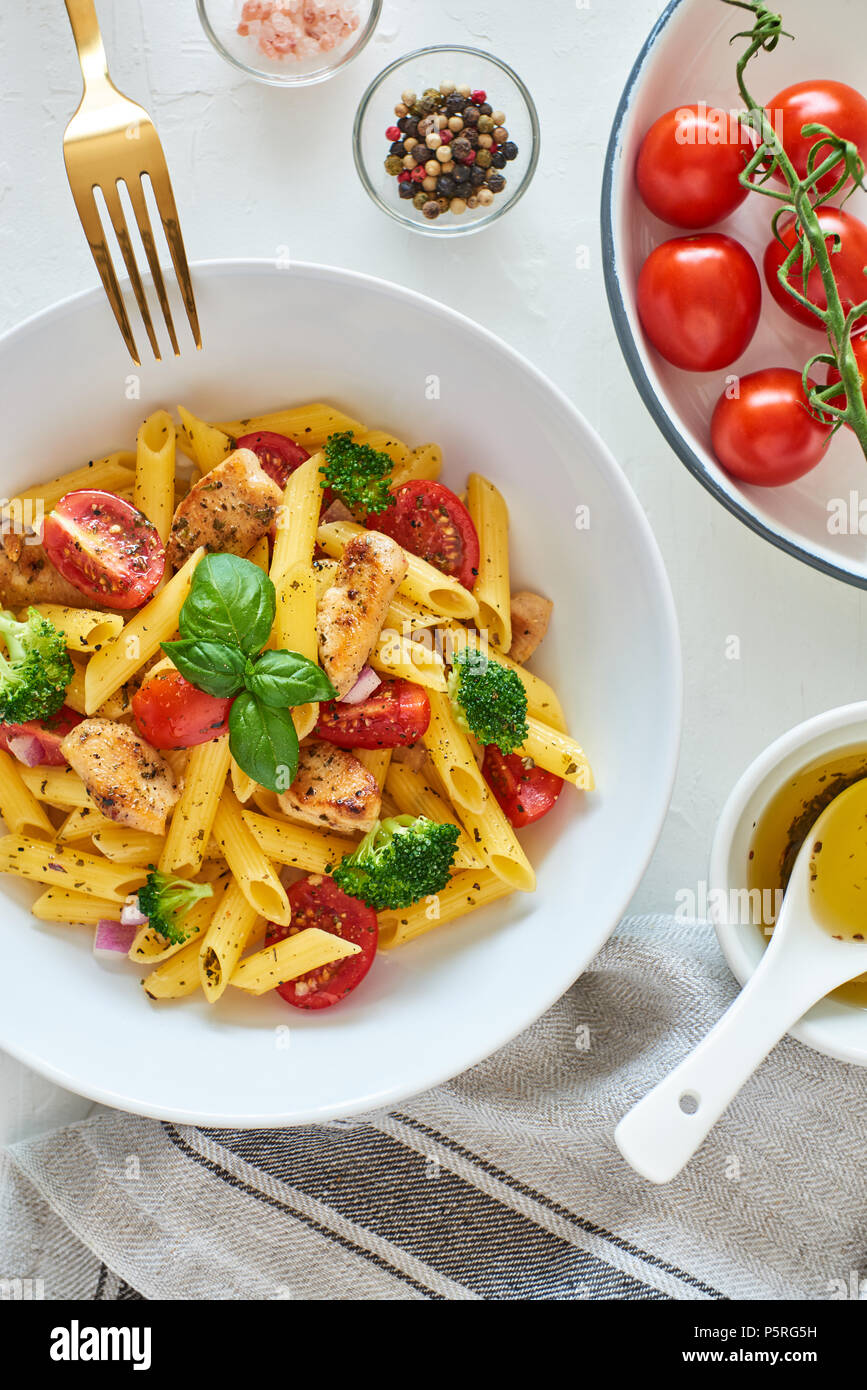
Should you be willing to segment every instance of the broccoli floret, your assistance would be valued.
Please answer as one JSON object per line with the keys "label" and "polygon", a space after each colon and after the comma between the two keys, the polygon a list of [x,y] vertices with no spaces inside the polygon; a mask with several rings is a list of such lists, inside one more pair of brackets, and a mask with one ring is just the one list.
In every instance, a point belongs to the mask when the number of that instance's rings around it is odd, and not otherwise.
{"label": "broccoli floret", "polygon": [[425,897],[440,892],[447,884],[460,832],[456,825],[436,822],[422,816],[401,815],[376,824],[351,855],[345,856],[332,871],[333,878],[344,892],[363,901],[376,910],[405,908]]}
{"label": "broccoli floret", "polygon": [[394,499],[388,485],[393,469],[392,461],[388,455],[367,445],[354,443],[352,430],[330,435],[324,448],[327,463],[318,470],[323,476],[323,486],[330,486],[349,508],[367,513],[378,513],[384,511]]}
{"label": "broccoli floret", "polygon": [[461,726],[473,734],[484,745],[496,745],[505,756],[524,745],[528,735],[526,691],[517,673],[476,648],[467,646],[454,654],[448,689],[456,719]]}
{"label": "broccoli floret", "polygon": [[150,927],[175,945],[185,940],[188,934],[180,923],[197,901],[214,894],[212,886],[169,876],[150,865],[146,883],[138,890],[137,899],[139,911],[149,918]]}
{"label": "broccoli floret", "polygon": [[64,636],[31,606],[25,621],[18,622],[12,613],[0,610],[0,634],[5,639],[6,655],[0,654],[0,723],[20,723],[52,717],[63,704],[67,687],[73,678],[74,670],[66,648]]}

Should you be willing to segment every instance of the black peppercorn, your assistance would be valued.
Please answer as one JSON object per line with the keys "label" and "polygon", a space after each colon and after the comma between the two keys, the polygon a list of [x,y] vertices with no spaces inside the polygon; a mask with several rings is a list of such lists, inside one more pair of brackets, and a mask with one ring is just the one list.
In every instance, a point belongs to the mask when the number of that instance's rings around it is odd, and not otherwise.
{"label": "black peppercorn", "polygon": [[469,183],[471,177],[470,168],[465,165],[456,165],[452,177],[457,185],[464,185]]}
{"label": "black peppercorn", "polygon": [[505,178],[499,174],[496,173],[488,175],[487,184],[491,191],[495,193],[502,191],[506,184]]}
{"label": "black peppercorn", "polygon": [[472,147],[467,139],[462,135],[451,143],[450,148],[451,153],[454,160],[460,163],[471,153]]}
{"label": "black peppercorn", "polygon": [[464,129],[461,133],[461,137],[467,141],[472,149],[477,149],[479,145],[479,137],[478,132],[474,127],[470,126]]}
{"label": "black peppercorn", "polygon": [[495,149],[490,152],[491,156],[491,164],[494,168],[499,169],[505,167],[506,159],[500,149]]}
{"label": "black peppercorn", "polygon": [[485,179],[485,172],[483,167],[479,167],[474,163],[470,168],[470,184],[474,187],[478,187],[484,183]]}
{"label": "black peppercorn", "polygon": [[404,156],[406,152],[404,143],[401,139],[400,141],[395,141],[390,145],[389,152],[391,155]]}
{"label": "black peppercorn", "polygon": [[437,181],[436,191],[439,195],[450,199],[455,196],[457,189],[457,184],[454,178],[449,175],[441,175]]}
{"label": "black peppercorn", "polygon": [[465,99],[455,92],[447,98],[445,105],[445,114],[448,116],[458,115],[463,111],[465,103]]}
{"label": "black peppercorn", "polygon": [[410,151],[417,165],[424,164],[433,157],[433,153],[424,142],[421,142]]}
{"label": "black peppercorn", "polygon": [[406,117],[406,125],[402,128],[406,137],[418,138],[418,121],[414,118]]}
{"label": "black peppercorn", "polygon": [[410,180],[406,180],[398,184],[398,192],[401,199],[410,199],[414,197],[417,186]]}
{"label": "black peppercorn", "polygon": [[462,114],[465,125],[476,125],[478,121],[480,112],[478,107],[471,104],[466,106]]}
{"label": "black peppercorn", "polygon": [[501,151],[507,161],[512,161],[517,157],[518,151],[517,145],[512,141],[506,141],[501,147]]}
{"label": "black peppercorn", "polygon": [[400,117],[396,122],[397,128],[405,134],[407,130],[408,117]]}
{"label": "black peppercorn", "polygon": [[490,116],[493,109],[489,103],[485,102],[480,104],[478,108],[480,115]]}

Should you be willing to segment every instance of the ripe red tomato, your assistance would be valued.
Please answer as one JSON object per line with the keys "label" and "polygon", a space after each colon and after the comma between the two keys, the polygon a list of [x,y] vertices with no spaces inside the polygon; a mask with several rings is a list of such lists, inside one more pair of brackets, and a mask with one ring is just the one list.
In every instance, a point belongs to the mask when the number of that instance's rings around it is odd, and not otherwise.
{"label": "ripe red tomato", "polygon": [[791,482],[804,475],[820,461],[832,427],[823,424],[810,412],[804,392],[800,372],[789,368],[769,368],[746,375],[739,380],[739,396],[731,398],[724,392],[717,403],[711,420],[711,435],[714,452],[725,470],[746,483],[762,486],[775,486]]}
{"label": "ripe red tomato", "polygon": [[729,216],[747,196],[747,190],[738,181],[753,148],[748,132],[730,119],[729,112],[701,105],[678,107],[659,117],[647,131],[638,154],[635,173],[637,186],[646,205],[657,217],[678,227],[693,229],[706,227]]}
{"label": "ripe red tomato", "polygon": [[[854,339],[852,344],[861,379],[862,393],[867,404],[867,334],[858,338]],[[842,380],[839,371],[835,366],[828,369],[827,380],[828,384]],[[833,398],[832,403],[842,408],[845,403],[844,394],[842,391],[839,397]]]}
{"label": "ripe red tomato", "polygon": [[272,431],[259,431],[242,436],[236,440],[236,447],[249,449],[256,454],[263,469],[279,487],[284,488],[289,477],[296,468],[310,457],[309,452],[289,437]]}
{"label": "ripe red tomato", "polygon": [[138,607],[150,597],[163,577],[165,562],[165,551],[158,532],[151,522],[129,502],[105,491],[87,489],[66,493],[44,521],[43,544],[50,560],[63,576],[90,599],[104,607],[121,610]]}
{"label": "ripe red tomato", "polygon": [[668,240],[651,251],[640,272],[637,290],[638,311],[647,336],[663,357],[682,369],[705,372],[727,366],[745,351],[757,326],[761,305],[761,282],[752,258],[739,242],[721,233],[707,233]]}
{"label": "ripe red tomato", "polygon": [[426,690],[402,678],[383,682],[368,698],[356,704],[334,701],[320,703],[318,720],[315,730],[316,736],[346,749],[362,748],[367,749],[388,748],[415,743],[426,731],[430,721],[430,704]]}
{"label": "ripe red tomato", "polygon": [[516,753],[505,756],[494,744],[485,747],[482,771],[497,801],[513,827],[520,828],[539,820],[551,810],[559,795],[563,785],[563,780]]}
{"label": "ripe red tomato", "polygon": [[470,591],[476,583],[479,561],[479,540],[471,517],[465,506],[452,490],[437,481],[421,480],[405,483],[396,489],[394,501],[384,512],[368,516],[366,526],[389,535],[405,549],[422,558],[442,572],[458,579]]}
{"label": "ripe red tomato", "polygon": [[[19,724],[0,724],[0,747],[17,757],[15,746],[16,740],[23,740],[27,743],[19,746],[19,751],[28,755],[19,759],[27,765],[62,766],[66,764],[66,760],[60,749],[60,744],[68,732],[82,721],[83,716],[64,704],[50,719],[30,721]],[[33,761],[31,756],[39,754]]]}
{"label": "ripe red tomato", "polygon": [[[809,151],[822,136],[816,135],[804,136],[801,132],[804,125],[814,123],[828,127],[837,135],[855,144],[862,159],[867,160],[867,101],[858,91],[844,83],[830,80],[812,80],[795,84],[779,92],[767,105],[771,119],[781,137],[784,148],[801,179],[806,176]],[[817,187],[825,193],[833,186],[842,170],[841,165],[835,173],[825,174]],[[822,162],[831,150],[827,147],[819,152],[818,162]],[[774,176],[783,183],[783,176],[778,173]]]}
{"label": "ripe red tomato", "polygon": [[[845,313],[856,304],[867,301],[867,279],[863,270],[867,264],[867,226],[857,218],[837,208],[828,206],[817,209],[817,217],[823,230],[830,255],[832,269]],[[778,272],[797,239],[795,218],[781,220],[779,230],[783,244],[773,238],[765,249],[763,264],[765,279],[774,299],[789,316],[805,326],[824,332],[821,321],[791,297],[779,282]],[[827,300],[818,267],[813,264],[807,280],[807,298],[823,310],[827,307]],[[789,283],[802,292],[801,257],[797,258],[788,275]],[[860,332],[867,326],[867,314],[858,320],[855,331]],[[835,251],[833,238],[839,237],[839,250]]]}
{"label": "ripe red tomato", "polygon": [[375,956],[378,942],[378,919],[375,911],[359,900],[344,893],[331,877],[315,875],[294,882],[288,890],[292,924],[286,926],[268,923],[265,943],[270,945],[311,926],[338,935],[361,948],[359,954],[320,968],[276,987],[277,991],[287,1003],[302,1009],[319,1010],[339,1002],[358,985],[368,972]]}
{"label": "ripe red tomato", "polygon": [[150,674],[133,697],[131,704],[133,716],[140,733],[154,747],[160,749],[186,748],[212,741],[227,731],[233,698],[218,698],[201,691],[189,682],[175,669],[167,668]]}

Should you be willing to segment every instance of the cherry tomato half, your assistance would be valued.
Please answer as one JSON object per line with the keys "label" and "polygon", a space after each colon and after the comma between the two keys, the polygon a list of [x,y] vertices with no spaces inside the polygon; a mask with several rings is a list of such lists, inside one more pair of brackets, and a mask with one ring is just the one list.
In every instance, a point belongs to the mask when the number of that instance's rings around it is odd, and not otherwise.
{"label": "cherry tomato half", "polygon": [[[816,134],[808,136],[802,134],[803,125],[812,123],[824,125],[837,135],[855,144],[862,159],[867,160],[867,100],[856,90],[845,83],[829,80],[812,80],[795,84],[779,92],[766,106],[788,155],[800,178],[806,177],[809,150],[822,137]],[[826,193],[834,184],[842,171],[842,166],[823,177],[817,187]],[[818,152],[819,163],[831,152],[827,146]],[[774,176],[781,182],[785,181],[778,171]]]}
{"label": "cherry tomato half", "polygon": [[160,749],[175,749],[192,747],[216,739],[228,730],[229,714],[234,699],[214,697],[196,688],[175,669],[166,669],[150,674],[133,697],[131,704],[133,716],[140,733],[154,747]]}
{"label": "cherry tomato half", "polygon": [[30,745],[28,751],[41,752],[36,763],[27,758],[27,765],[60,766],[66,765],[66,760],[60,749],[60,744],[68,732],[83,720],[83,716],[64,704],[52,717],[46,720],[29,721],[21,724],[0,724],[0,747],[16,756],[9,744],[17,739],[27,739]]}
{"label": "cherry tomato half", "polygon": [[158,532],[146,516],[129,502],[106,491],[85,489],[65,494],[44,521],[43,544],[49,558],[60,573],[81,592],[105,608],[124,610],[138,607],[150,597],[163,577],[165,565],[165,551]]}
{"label": "cherry tomato half", "polygon": [[361,982],[373,964],[378,942],[378,919],[375,911],[359,900],[344,893],[331,877],[315,875],[294,882],[288,890],[292,924],[285,926],[269,923],[266,932],[266,944],[270,945],[307,928],[314,927],[338,935],[361,948],[359,954],[320,968],[276,987],[277,991],[287,1003],[302,1009],[319,1010],[339,1002]]}
{"label": "cherry tomato half", "polygon": [[635,173],[638,189],[647,207],[659,218],[680,228],[699,229],[723,220],[737,208],[748,193],[738,180],[754,147],[747,131],[736,122],[732,123],[728,112],[702,105],[678,107],[659,117],[647,131],[638,154]]}
{"label": "cherry tomato half", "polygon": [[[863,273],[867,260],[867,226],[857,218],[837,208],[826,206],[818,209],[816,214],[825,235],[832,269],[845,313],[856,304],[867,300],[867,276]],[[779,281],[778,272],[797,239],[795,218],[780,221],[779,231],[783,243],[773,238],[765,249],[763,264],[765,279],[774,299],[789,316],[805,326],[824,332],[821,321],[789,295]],[[809,274],[807,284],[807,298],[823,310],[828,304],[818,267],[814,263]],[[789,272],[788,280],[797,290],[802,291],[801,257],[797,258]],[[854,331],[861,332],[867,325],[867,314],[858,320]],[[834,251],[835,239],[839,237],[839,250]]]}
{"label": "cherry tomato half", "polygon": [[668,240],[651,251],[640,272],[637,290],[638,311],[647,337],[664,358],[683,369],[703,372],[726,367],[745,351],[757,326],[761,305],[761,284],[757,269],[746,249],[734,239],[716,232]]}
{"label": "cherry tomato half", "polygon": [[249,449],[256,454],[263,469],[279,487],[284,488],[292,472],[310,457],[309,452],[289,437],[272,431],[259,431],[242,436],[236,440],[236,447]]}
{"label": "cherry tomato half", "polygon": [[513,827],[520,828],[539,820],[551,810],[559,795],[563,785],[563,779],[538,766],[529,759],[515,753],[505,756],[494,744],[485,747],[482,772],[502,810]]}
{"label": "cherry tomato half", "polygon": [[383,682],[368,698],[354,705],[332,700],[319,705],[319,716],[315,731],[316,736],[346,749],[362,748],[366,749],[391,748],[416,742],[427,730],[430,720],[430,704],[426,690],[402,678]]}
{"label": "cherry tomato half", "polygon": [[822,459],[831,431],[831,425],[824,425],[811,413],[805,396],[800,372],[789,368],[767,368],[740,378],[738,396],[731,398],[724,392],[716,404],[711,423],[712,445],[718,460],[729,473],[745,482],[760,486],[774,486],[792,482],[809,471]]}
{"label": "cherry tomato half", "polygon": [[[860,374],[862,394],[867,405],[867,336],[862,336],[853,340],[852,345]],[[837,381],[841,381],[840,373],[836,366],[828,369],[827,380],[828,384]],[[845,396],[842,391],[839,397],[833,398],[832,403],[841,408],[845,405]]]}
{"label": "cherry tomato half", "polygon": [[442,572],[456,578],[471,591],[477,579],[480,552],[478,536],[469,512],[456,494],[439,482],[428,480],[406,482],[396,489],[393,503],[383,512],[368,516],[366,526],[389,535],[405,549],[425,560]]}

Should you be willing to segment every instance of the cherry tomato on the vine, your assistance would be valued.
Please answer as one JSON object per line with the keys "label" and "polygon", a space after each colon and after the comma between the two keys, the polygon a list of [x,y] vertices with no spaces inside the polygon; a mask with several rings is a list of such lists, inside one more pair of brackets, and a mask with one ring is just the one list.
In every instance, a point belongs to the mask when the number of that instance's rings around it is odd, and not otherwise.
{"label": "cherry tomato on the vine", "polygon": [[[835,207],[825,206],[818,209],[816,214],[823,231],[830,256],[831,267],[845,314],[855,305],[867,301],[867,226],[856,217]],[[798,242],[795,218],[782,219],[778,231],[782,241],[772,238],[765,250],[763,264],[765,279],[773,298],[788,315],[805,326],[824,332],[822,321],[792,297],[780,282],[778,274],[788,254]],[[827,299],[818,266],[814,262],[809,273],[807,283],[807,298],[823,311],[827,306]],[[804,292],[800,255],[788,272],[787,281],[800,292]],[[867,329],[867,315],[863,315],[856,325],[856,333]]]}
{"label": "cherry tomato on the vine", "polygon": [[757,327],[761,304],[761,282],[751,256],[739,242],[721,233],[707,233],[668,240],[651,251],[640,272],[637,290],[638,311],[647,336],[664,358],[683,369],[702,372],[719,369],[732,363],[746,349]]}
{"label": "cherry tomato on the vine", "polygon": [[728,217],[744,200],[748,191],[738,180],[754,147],[750,134],[727,112],[701,104],[675,108],[660,116],[649,128],[640,147],[635,170],[636,183],[646,206],[659,218],[678,227],[692,229],[705,228]]}
{"label": "cherry tomato on the vine", "polygon": [[711,435],[714,452],[725,470],[745,483],[761,486],[775,486],[795,481],[813,468],[822,458],[832,429],[818,420],[808,406],[800,372],[789,368],[777,367],[764,369],[744,376],[739,380],[737,393],[724,392],[717,403],[711,422]]}
{"label": "cherry tomato on the vine", "polygon": [[[862,159],[867,160],[867,101],[857,90],[842,82],[830,80],[810,80],[787,87],[765,104],[774,125],[781,137],[784,148],[801,180],[805,177],[810,150],[823,137],[819,134],[803,135],[802,130],[806,124],[824,125],[837,135],[855,144]],[[828,192],[842,173],[842,165],[823,176],[818,185],[820,191]],[[821,163],[831,151],[827,146],[817,152],[817,162]],[[778,171],[774,177],[782,181],[782,176]]]}

